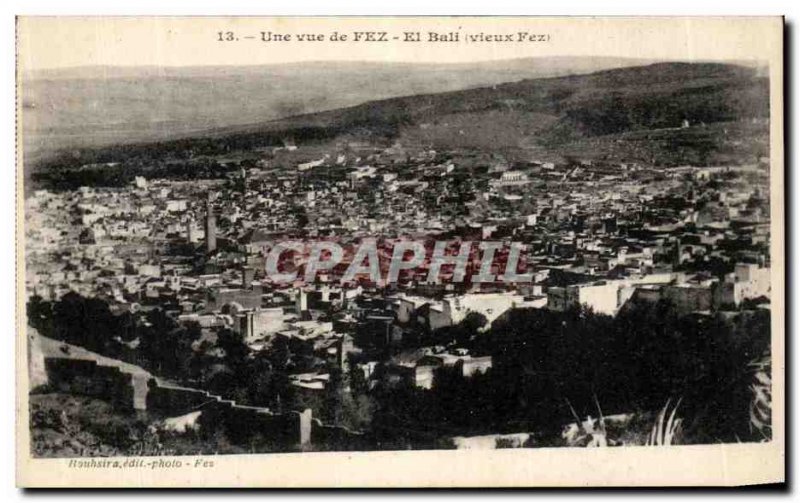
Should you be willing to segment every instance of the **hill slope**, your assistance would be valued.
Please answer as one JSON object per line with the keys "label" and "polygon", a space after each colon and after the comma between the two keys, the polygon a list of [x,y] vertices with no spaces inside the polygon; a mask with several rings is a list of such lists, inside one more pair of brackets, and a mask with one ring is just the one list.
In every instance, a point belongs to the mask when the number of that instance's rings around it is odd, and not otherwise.
{"label": "hill slope", "polygon": [[222,128],[203,137],[79,152],[43,165],[64,167],[83,163],[134,160],[141,162],[203,154],[213,155],[280,144],[289,136],[300,144],[327,142],[349,139],[384,145],[399,141],[403,146],[443,149],[482,149],[514,156],[547,158],[573,156],[640,162],[657,165],[743,163],[768,154],[769,82],[757,69],[717,63],[661,63],[650,65],[602,71],[590,74],[527,80],[459,91],[418,95],[368,102],[360,105],[234,128]]}
{"label": "hill slope", "polygon": [[25,148],[28,155],[46,155],[62,148],[79,148],[170,139],[202,134],[211,129],[261,122],[299,114],[335,109],[384,98],[456,90],[524,79],[588,72],[608,68],[641,64],[641,61],[616,58],[537,58],[478,63],[441,65],[419,64],[331,62],[233,67],[90,67],[44,70],[26,74],[21,89],[24,108],[22,125],[25,136]]}
{"label": "hill slope", "polygon": [[[768,80],[759,76],[756,70],[739,66],[707,63],[700,64],[664,63],[574,76],[530,80],[456,92],[392,99],[329,112],[297,117],[273,124],[270,128],[307,130],[326,135],[347,133],[365,136],[388,136],[400,139],[405,144],[420,144],[437,148],[481,148],[534,150],[545,155],[559,153],[598,157],[634,156],[636,160],[655,164],[708,163],[732,155],[766,155],[765,140],[769,110]],[[609,149],[610,144],[617,144],[619,148]]]}

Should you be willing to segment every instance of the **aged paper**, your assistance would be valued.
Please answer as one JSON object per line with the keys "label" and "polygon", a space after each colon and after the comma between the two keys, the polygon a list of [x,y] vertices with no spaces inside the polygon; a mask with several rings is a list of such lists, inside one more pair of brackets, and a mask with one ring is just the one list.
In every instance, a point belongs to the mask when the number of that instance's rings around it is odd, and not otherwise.
{"label": "aged paper", "polygon": [[546,17],[20,17],[17,21],[17,484],[24,487],[412,487],[721,486],[775,483],[785,481],[783,26],[782,18],[712,17],[614,18]]}

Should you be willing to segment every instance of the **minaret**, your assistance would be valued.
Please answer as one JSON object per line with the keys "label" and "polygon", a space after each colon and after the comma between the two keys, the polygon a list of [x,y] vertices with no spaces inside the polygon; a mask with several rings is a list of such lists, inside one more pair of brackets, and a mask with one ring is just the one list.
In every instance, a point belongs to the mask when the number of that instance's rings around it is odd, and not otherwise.
{"label": "minaret", "polygon": [[216,235],[216,221],[210,199],[206,206],[206,213],[207,211],[206,220],[205,233],[206,249],[208,253],[214,252],[217,248]]}
{"label": "minaret", "polygon": [[191,218],[186,221],[186,227],[187,241],[190,243],[195,243],[198,239],[197,235],[195,231],[195,221]]}
{"label": "minaret", "polygon": [[242,270],[242,289],[250,289],[255,275],[255,269],[251,267],[245,266]]}
{"label": "minaret", "polygon": [[296,300],[296,310],[298,315],[302,315],[302,313],[308,310],[308,297],[306,292],[302,288],[298,288]]}
{"label": "minaret", "polygon": [[242,166],[240,174],[240,182],[241,186],[240,203],[243,210],[247,208],[247,188],[248,184],[247,173],[246,169]]}

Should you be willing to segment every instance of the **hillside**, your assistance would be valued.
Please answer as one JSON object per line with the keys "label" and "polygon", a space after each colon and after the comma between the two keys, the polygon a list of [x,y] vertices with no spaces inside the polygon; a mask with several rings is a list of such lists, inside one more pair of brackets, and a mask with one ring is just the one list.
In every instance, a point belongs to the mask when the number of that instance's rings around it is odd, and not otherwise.
{"label": "hillside", "polygon": [[138,164],[159,160],[204,155],[220,155],[233,151],[280,145],[287,136],[301,145],[346,139],[383,145],[399,142],[404,146],[499,151],[513,157],[563,158],[569,156],[640,162],[657,165],[736,163],[751,162],[768,153],[768,128],[769,108],[768,79],[760,76],[759,70],[742,66],[710,63],[663,63],[602,71],[589,74],[526,80],[452,92],[416,95],[369,102],[355,106],[233,128],[220,128],[201,137],[102,149],[85,149],[43,164],[39,168],[76,166],[92,162],[134,161]]}
{"label": "hillside", "polygon": [[289,116],[347,107],[368,101],[400,96],[442,92],[490,85],[523,79],[592,72],[600,69],[641,64],[641,61],[616,58],[538,58],[448,65],[402,63],[324,62],[253,66],[163,67],[88,67],[42,70],[24,74],[21,96],[23,105],[22,125],[25,136],[25,151],[28,156],[46,156],[59,149],[91,147],[172,139],[202,134],[213,129],[257,123]]}
{"label": "hillside", "polygon": [[307,130],[328,134],[355,133],[364,136],[388,136],[399,139],[404,145],[417,144],[440,148],[522,149],[550,156],[559,154],[611,158],[657,164],[712,163],[740,155],[748,156],[766,155],[769,109],[768,81],[751,68],[719,64],[664,63],[567,77],[529,80],[457,92],[393,99],[330,112],[298,117],[283,121],[271,127]]}

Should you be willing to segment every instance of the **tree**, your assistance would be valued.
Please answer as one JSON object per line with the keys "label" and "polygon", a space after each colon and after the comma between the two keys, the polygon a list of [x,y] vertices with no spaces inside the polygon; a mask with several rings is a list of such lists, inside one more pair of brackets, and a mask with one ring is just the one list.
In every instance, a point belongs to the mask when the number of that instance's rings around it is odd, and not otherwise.
{"label": "tree", "polygon": [[229,329],[221,329],[217,334],[217,344],[225,353],[225,361],[232,369],[244,364],[245,358],[249,355],[250,351],[248,347],[244,342],[243,336]]}
{"label": "tree", "polygon": [[333,424],[340,424],[342,420],[345,400],[344,382],[342,370],[338,366],[334,366],[329,371],[329,380],[325,388],[325,396],[323,401],[322,416],[325,420]]}
{"label": "tree", "polygon": [[[120,346],[113,340],[120,332],[117,318],[111,313],[107,302],[101,299],[91,298],[86,298],[74,292],[69,292],[53,305],[52,314],[52,337],[109,356],[117,356]],[[45,314],[40,308],[39,314]]]}
{"label": "tree", "polygon": [[270,406],[272,402],[272,398],[274,394],[273,383],[274,373],[267,351],[261,351],[250,358],[244,368],[245,369],[244,376],[246,380],[248,392],[248,400],[252,405],[261,406]]}
{"label": "tree", "polygon": [[162,309],[157,309],[147,313],[147,324],[142,328],[138,353],[138,363],[151,370],[158,375],[184,380],[191,375],[194,356],[193,343],[201,337],[201,331],[198,324],[180,325]]}
{"label": "tree", "polygon": [[26,310],[28,319],[28,324],[34,328],[42,335],[48,337],[52,337],[53,329],[53,307],[51,302],[44,301],[42,297],[34,294],[29,300],[26,306]]}

